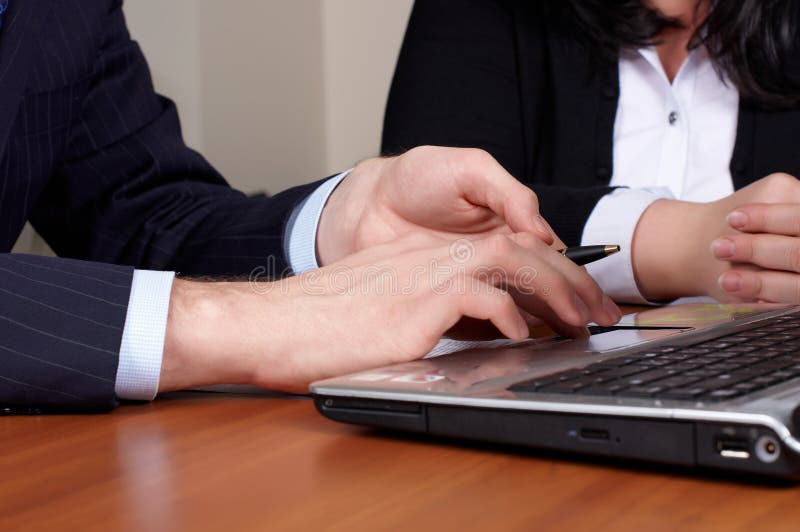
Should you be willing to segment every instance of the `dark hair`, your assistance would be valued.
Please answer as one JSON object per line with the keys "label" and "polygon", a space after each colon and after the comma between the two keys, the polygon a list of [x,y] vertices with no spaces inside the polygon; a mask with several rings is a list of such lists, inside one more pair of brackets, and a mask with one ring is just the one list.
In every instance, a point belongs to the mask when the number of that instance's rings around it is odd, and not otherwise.
{"label": "dark hair", "polygon": [[[800,43],[797,39],[797,25],[800,21],[799,0],[715,0],[708,17],[695,33],[690,46],[706,45],[718,71],[726,75],[737,88],[743,98],[769,107],[786,107],[800,104]],[[550,5],[560,4],[560,10],[577,23],[581,32],[604,57],[616,59],[621,49],[657,44],[656,38],[664,29],[681,27],[680,22],[666,17],[640,0],[552,0]]]}

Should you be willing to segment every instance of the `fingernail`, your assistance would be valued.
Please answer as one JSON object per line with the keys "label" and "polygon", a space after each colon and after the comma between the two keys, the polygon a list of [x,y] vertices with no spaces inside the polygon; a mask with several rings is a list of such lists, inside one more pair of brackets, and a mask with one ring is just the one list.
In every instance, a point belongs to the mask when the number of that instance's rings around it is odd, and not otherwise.
{"label": "fingernail", "polygon": [[605,294],[603,297],[603,307],[605,311],[612,320],[616,323],[621,319],[622,315],[621,311],[615,303]]}
{"label": "fingernail", "polygon": [[727,221],[730,226],[734,228],[741,228],[747,225],[749,218],[747,214],[741,211],[734,211],[727,216]]}
{"label": "fingernail", "polygon": [[713,241],[711,245],[711,250],[714,256],[719,259],[728,259],[734,257],[736,250],[735,242],[727,238],[720,238]]}
{"label": "fingernail", "polygon": [[718,282],[720,288],[727,292],[738,292],[742,290],[743,284],[743,280],[741,275],[735,272],[726,272],[719,277]]}
{"label": "fingernail", "polygon": [[530,335],[530,329],[527,323],[524,318],[520,315],[518,319],[518,324],[519,338],[522,339],[528,338]]}
{"label": "fingernail", "polygon": [[587,306],[577,294],[574,298],[575,305],[580,315],[583,324],[590,322],[590,312]]}
{"label": "fingernail", "polygon": [[549,237],[553,235],[552,234],[549,226],[541,215],[535,215],[533,221],[533,222],[539,232],[544,235]]}

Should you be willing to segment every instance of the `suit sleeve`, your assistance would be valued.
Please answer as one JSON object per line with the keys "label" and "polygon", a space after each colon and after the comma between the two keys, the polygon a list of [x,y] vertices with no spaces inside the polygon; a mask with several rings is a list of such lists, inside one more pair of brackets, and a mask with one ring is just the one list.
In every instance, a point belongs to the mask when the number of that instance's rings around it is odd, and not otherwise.
{"label": "suit sleeve", "polygon": [[37,202],[30,221],[60,256],[136,266],[141,269],[174,270],[184,274],[211,275],[245,275],[257,267],[265,267],[277,277],[288,272],[283,246],[284,227],[293,208],[317,187],[316,183],[288,190],[271,198],[250,198],[231,188],[204,158],[183,143],[175,104],[155,93],[146,61],[137,45],[129,36],[119,1],[115,1],[99,20],[89,21],[101,37],[89,85],[71,129],[66,156]]}
{"label": "suit sleeve", "polygon": [[[482,148],[490,153],[513,175],[526,183],[530,178],[526,154],[547,149],[546,145],[528,146],[525,133],[523,105],[530,105],[534,95],[521,93],[513,2],[499,2],[488,0],[417,0],[413,9],[391,87],[384,123],[382,150],[385,154],[395,154],[420,145],[435,145]],[[586,221],[598,201],[612,190],[609,186],[585,188],[561,186],[560,179],[567,176],[548,176],[552,182],[531,184],[540,199],[542,213],[568,245],[578,245]]]}
{"label": "suit sleeve", "polygon": [[0,254],[0,408],[3,413],[33,413],[56,410],[103,411],[112,409],[117,403],[114,391],[120,345],[134,269],[129,267],[37,256]]}
{"label": "suit sleeve", "polygon": [[97,51],[85,91],[76,99],[79,110],[68,125],[69,135],[65,146],[58,145],[59,161],[44,190],[38,195],[29,220],[63,259],[0,254],[0,414],[48,411],[106,411],[116,406],[115,383],[133,276],[133,267],[206,275],[245,275],[258,266],[277,277],[288,271],[283,251],[284,227],[293,208],[316,188],[316,183],[292,189],[271,198],[250,198],[230,188],[221,176],[199,155],[184,145],[174,104],[154,92],[146,62],[137,45],[129,38],[119,0],[114,0],[104,10],[95,2],[81,13],[83,33],[73,41],[85,45],[85,38],[95,39]]}

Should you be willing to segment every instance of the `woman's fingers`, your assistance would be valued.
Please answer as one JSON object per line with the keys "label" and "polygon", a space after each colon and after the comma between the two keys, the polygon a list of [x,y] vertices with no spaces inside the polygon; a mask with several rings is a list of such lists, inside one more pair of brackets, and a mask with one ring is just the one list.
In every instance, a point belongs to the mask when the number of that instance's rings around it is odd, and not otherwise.
{"label": "woman's fingers", "polygon": [[734,229],[748,233],[769,233],[779,235],[800,236],[800,204],[750,204],[739,207],[727,216],[728,223]]}
{"label": "woman's fingers", "polygon": [[719,286],[727,293],[735,298],[747,301],[761,301],[779,303],[800,303],[800,275],[786,272],[770,271],[759,271],[731,270],[719,277]]}
{"label": "woman's fingers", "polygon": [[800,238],[770,234],[737,234],[719,238],[712,243],[712,252],[717,259],[735,263],[743,263],[752,264],[766,269],[793,272],[800,272]]}

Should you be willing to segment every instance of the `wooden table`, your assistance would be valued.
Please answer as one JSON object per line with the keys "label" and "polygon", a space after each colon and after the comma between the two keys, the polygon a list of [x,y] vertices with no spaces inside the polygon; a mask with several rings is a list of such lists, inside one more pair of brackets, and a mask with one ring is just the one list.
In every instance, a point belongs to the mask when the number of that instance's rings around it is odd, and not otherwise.
{"label": "wooden table", "polygon": [[0,530],[143,530],[372,530],[395,529],[434,530],[703,530],[800,530],[800,486],[769,484],[588,461],[518,449],[393,436],[366,429],[338,424],[319,416],[308,398],[202,393],[180,393],[143,405],[123,406],[111,414],[87,416],[0,417]]}

